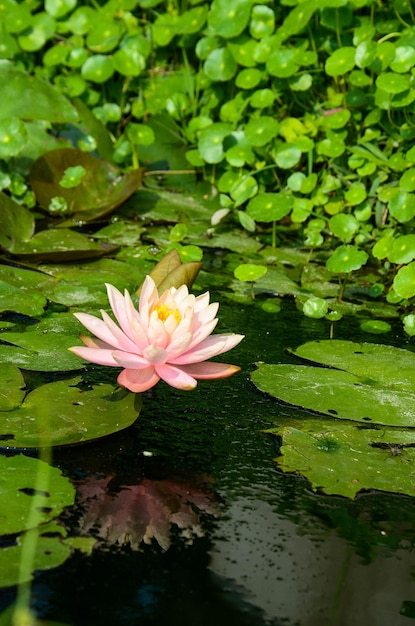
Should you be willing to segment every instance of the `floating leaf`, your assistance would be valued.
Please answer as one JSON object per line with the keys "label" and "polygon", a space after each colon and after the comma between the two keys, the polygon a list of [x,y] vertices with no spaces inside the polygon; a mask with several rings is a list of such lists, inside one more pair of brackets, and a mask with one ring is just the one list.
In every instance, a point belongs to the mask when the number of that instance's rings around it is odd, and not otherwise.
{"label": "floating leaf", "polygon": [[[51,466],[36,458],[28,457],[20,454],[15,456],[0,456],[0,495],[2,502],[7,502],[7,506],[2,507],[0,513],[0,535],[15,534],[49,521],[59,516],[65,507],[73,504],[75,491],[68,478],[64,477],[59,469]],[[49,478],[50,490],[45,494],[39,494],[35,492],[37,475],[40,470],[47,473]],[[30,508],[33,508],[31,517],[32,526],[27,525]],[[0,429],[3,433],[3,414],[0,414]],[[2,559],[3,549],[0,549],[0,559]],[[47,502],[45,507],[45,497]],[[1,566],[0,571],[4,571]]]}
{"label": "floating leaf", "polygon": [[12,411],[0,413],[0,439],[7,441],[7,446],[19,448],[60,445],[77,443],[105,436],[126,428],[134,422],[140,412],[142,400],[140,394],[132,394],[124,390],[114,390],[113,385],[103,384],[85,391],[76,386],[81,382],[80,378],[45,384],[30,392],[20,407]]}
{"label": "floating leaf", "polygon": [[261,364],[251,377],[253,382],[259,389],[287,403],[328,416],[360,422],[393,426],[415,426],[415,408],[413,408],[413,391],[386,386],[378,385],[367,375],[360,377],[345,371],[299,365],[277,365]]}
{"label": "floating leaf", "polygon": [[268,431],[282,438],[281,455],[276,460],[279,468],[285,472],[297,472],[307,477],[313,489],[350,498],[354,498],[359,491],[373,489],[390,492],[415,495],[415,484],[412,468],[415,456],[413,431],[408,430],[384,428],[378,430],[366,429],[335,420],[308,419],[291,419],[289,426],[282,425]]}
{"label": "floating leaf", "polygon": [[305,316],[315,319],[320,319],[324,317],[328,312],[328,306],[327,302],[322,298],[316,297],[312,297],[307,299],[304,303],[303,308],[303,312]]}
{"label": "floating leaf", "polygon": [[374,334],[381,334],[386,333],[391,331],[391,325],[387,322],[380,320],[366,320],[360,323],[360,327],[364,332],[368,332]]}
{"label": "floating leaf", "polygon": [[[33,190],[40,205],[48,212],[51,200],[56,196],[61,196],[66,200],[69,212],[73,220],[89,221],[108,214],[127,199],[141,184],[143,173],[142,169],[133,170],[124,175],[114,166],[89,154],[78,150],[67,148],[63,148],[44,153],[33,165],[30,174],[30,179]],[[75,188],[64,189],[59,184],[66,170],[75,167],[83,167],[86,173]]]}
{"label": "floating leaf", "polygon": [[[21,403],[25,395],[23,389],[25,386],[25,381],[20,371],[17,367],[3,362],[0,373],[0,411],[8,411],[18,407]],[[1,533],[1,519],[0,521],[0,535]]]}
{"label": "floating leaf", "polygon": [[243,282],[252,282],[257,280],[263,277],[267,272],[267,267],[262,265],[252,264],[241,264],[234,269],[234,274],[237,279]]}

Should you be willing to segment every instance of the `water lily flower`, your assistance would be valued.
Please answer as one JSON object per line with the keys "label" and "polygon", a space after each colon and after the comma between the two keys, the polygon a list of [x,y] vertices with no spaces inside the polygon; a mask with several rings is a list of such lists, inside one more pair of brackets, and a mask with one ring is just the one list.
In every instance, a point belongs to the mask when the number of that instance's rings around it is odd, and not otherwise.
{"label": "water lily flower", "polygon": [[243,339],[243,335],[233,334],[223,334],[211,335],[217,323],[218,303],[209,303],[209,291],[197,297],[190,293],[186,285],[168,288],[160,297],[152,277],[147,276],[142,287],[137,310],[128,291],[123,295],[112,285],[106,284],[110,304],[119,327],[105,311],[101,311],[102,319],[86,313],[75,313],[77,318],[96,338],[80,335],[84,345],[70,348],[72,352],[90,362],[123,368],[118,377],[118,383],[133,392],[142,392],[151,388],[161,379],[173,387],[183,390],[193,389],[199,379],[217,379],[229,377],[241,369],[237,366],[215,362],[206,362],[210,358],[226,352],[234,347]]}

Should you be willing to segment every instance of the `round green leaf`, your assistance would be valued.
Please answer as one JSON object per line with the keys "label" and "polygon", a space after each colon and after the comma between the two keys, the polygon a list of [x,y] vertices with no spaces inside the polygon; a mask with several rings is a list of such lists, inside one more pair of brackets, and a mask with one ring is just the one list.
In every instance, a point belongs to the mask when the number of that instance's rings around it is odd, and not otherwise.
{"label": "round green leaf", "polygon": [[26,145],[28,136],[26,127],[22,120],[16,117],[10,117],[8,118],[0,119],[0,158],[5,159],[17,155],[23,148]]}
{"label": "round green leaf", "polygon": [[415,168],[411,168],[406,170],[400,179],[399,186],[402,190],[407,192],[411,192],[415,191]]}
{"label": "round green leaf", "polygon": [[31,13],[28,7],[22,4],[16,4],[15,6],[11,5],[7,6],[7,11],[5,12],[4,21],[5,28],[8,33],[17,34],[22,32],[26,29],[30,27],[33,18]]}
{"label": "round green leaf", "polygon": [[268,73],[279,78],[287,78],[293,75],[297,72],[299,65],[297,62],[298,55],[296,50],[292,49],[279,49],[272,54],[267,61],[266,66]]}
{"label": "round green leaf", "polygon": [[250,35],[256,39],[260,39],[273,34],[275,27],[275,17],[273,9],[265,5],[258,4],[253,6],[249,26]]}
{"label": "round green leaf", "polygon": [[360,327],[362,331],[367,332],[373,334],[382,334],[390,332],[392,327],[389,323],[381,320],[366,320],[360,323]]}
{"label": "round green leaf", "polygon": [[389,209],[390,213],[398,222],[405,223],[410,221],[415,215],[415,195],[411,193],[404,191],[400,191],[392,196],[388,204]]}
{"label": "round green leaf", "polygon": [[257,280],[263,277],[267,272],[267,267],[262,265],[250,264],[241,264],[235,268],[234,272],[234,276],[239,280],[243,282],[252,282]]}
{"label": "round green leaf", "polygon": [[300,160],[302,155],[301,150],[297,147],[293,145],[285,145],[277,150],[274,155],[275,162],[278,166],[283,169],[290,169],[296,165]]}
{"label": "round green leaf", "polygon": [[415,314],[408,314],[403,317],[404,331],[410,336],[415,336]]}
{"label": "round green leaf", "polygon": [[360,68],[364,69],[372,64],[375,60],[377,56],[377,45],[374,41],[368,40],[364,40],[357,46],[355,56],[356,65]]}
{"label": "round green leaf", "polygon": [[133,77],[138,75],[145,69],[146,63],[145,58],[138,50],[122,48],[115,52],[112,58],[113,65],[116,71],[125,76]]}
{"label": "round green leaf", "polygon": [[215,123],[202,130],[199,135],[198,146],[199,152],[204,161],[211,164],[218,163],[224,158],[223,142],[224,138],[232,132],[232,127],[230,124],[220,123]]}
{"label": "round green leaf", "polygon": [[348,46],[337,49],[326,61],[325,66],[326,73],[330,76],[339,76],[351,71],[355,65],[355,59],[356,49],[353,47],[346,47]]}
{"label": "round green leaf", "polygon": [[394,290],[399,297],[407,299],[415,296],[415,262],[411,262],[410,264],[400,268],[393,282],[393,286]]}
{"label": "round green leaf", "polygon": [[262,72],[255,68],[247,68],[240,71],[235,80],[236,86],[242,89],[252,89],[257,86],[260,82],[262,78]]}
{"label": "round green leaf", "polygon": [[18,42],[21,48],[26,51],[33,52],[42,48],[48,39],[54,35],[56,30],[55,20],[51,16],[42,12],[32,16],[32,18],[30,27],[18,36]]}
{"label": "round green leaf", "polygon": [[262,116],[257,118],[252,118],[245,127],[245,135],[251,145],[255,147],[263,146],[270,142],[278,133],[279,127],[278,121],[272,117],[266,116]]}
{"label": "round green leaf", "polygon": [[[141,396],[121,390],[114,391],[113,385],[103,384],[85,391],[76,386],[82,379],[77,378],[45,384],[30,393],[18,409],[2,413],[1,437],[7,438],[7,447],[29,447],[52,446],[77,443],[105,436],[130,426],[138,416],[141,406]],[[59,411],[54,410],[59,405]]]}
{"label": "round green leaf", "polygon": [[251,199],[247,207],[247,212],[255,221],[262,222],[266,222],[277,221],[289,214],[293,206],[293,197],[289,192],[271,193],[266,193],[262,192]]}
{"label": "round green leaf", "polygon": [[101,54],[97,54],[87,59],[82,67],[81,73],[83,78],[95,83],[104,83],[114,74],[114,67],[111,59],[107,56]]}
{"label": "round green leaf", "polygon": [[0,59],[12,59],[17,53],[19,49],[16,42],[14,37],[3,31],[0,35]]}
{"label": "round green leaf", "polygon": [[133,144],[147,146],[152,145],[155,141],[155,137],[153,129],[147,125],[134,123],[130,122],[126,129],[126,133],[128,137]]}
{"label": "round green leaf", "polygon": [[58,19],[64,16],[76,7],[77,1],[75,0],[45,0],[45,11],[53,17]]}
{"label": "round green leaf", "polygon": [[215,33],[225,38],[232,38],[237,36],[243,32],[249,21],[252,4],[250,0],[214,0],[211,4],[208,19],[208,24]]}
{"label": "round green leaf", "polygon": [[395,50],[395,59],[391,62],[390,67],[394,72],[405,73],[409,71],[415,64],[415,49],[412,45],[410,46],[397,46]]}
{"label": "round green leaf", "polygon": [[399,264],[406,264],[412,261],[415,257],[415,235],[404,235],[391,240],[393,245],[387,255],[389,261]]}
{"label": "round green leaf", "polygon": [[407,90],[410,86],[410,77],[407,75],[402,75],[391,72],[386,72],[379,75],[376,80],[376,86],[380,89],[388,94],[397,94]]}
{"label": "round green leaf", "polygon": [[110,52],[117,47],[121,34],[121,23],[108,17],[100,17],[94,20],[88,33],[86,41],[87,47],[94,52],[99,53],[105,53]]}
{"label": "round green leaf", "polygon": [[257,63],[255,57],[257,46],[257,42],[246,35],[242,35],[234,39],[228,41],[227,46],[236,62],[244,67],[254,67]]}
{"label": "round green leaf", "polygon": [[210,80],[215,81],[224,82],[230,80],[235,75],[237,68],[236,62],[230,52],[227,48],[220,48],[212,51],[207,58],[203,66],[205,74]]}
{"label": "round green leaf", "polygon": [[328,310],[328,306],[327,301],[319,297],[311,297],[306,300],[303,305],[303,312],[305,316],[316,319],[321,319],[327,314]]}
{"label": "round green leaf", "polygon": [[368,254],[362,250],[359,250],[356,246],[350,245],[342,245],[336,249],[327,261],[326,264],[328,270],[335,273],[347,273],[359,269],[365,264],[368,258]]}
{"label": "round green leaf", "polygon": [[333,234],[346,243],[350,242],[360,227],[359,221],[352,215],[340,213],[333,216],[329,221],[329,227]]}
{"label": "round green leaf", "polygon": [[250,99],[250,103],[252,107],[257,108],[266,108],[273,105],[275,99],[275,95],[271,89],[260,89],[255,92]]}

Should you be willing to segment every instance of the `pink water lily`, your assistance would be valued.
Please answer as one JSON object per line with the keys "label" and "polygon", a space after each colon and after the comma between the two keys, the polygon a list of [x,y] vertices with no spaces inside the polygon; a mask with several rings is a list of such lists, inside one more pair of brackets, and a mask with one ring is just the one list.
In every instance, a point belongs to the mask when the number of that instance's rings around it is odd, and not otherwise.
{"label": "pink water lily", "polygon": [[217,323],[218,303],[209,303],[209,292],[196,297],[188,292],[187,286],[167,289],[160,297],[153,279],[148,275],[143,284],[137,310],[128,292],[123,295],[112,285],[106,284],[110,304],[119,327],[105,311],[101,311],[102,319],[86,313],[75,313],[77,318],[96,338],[80,335],[84,345],[70,348],[72,352],[88,361],[99,364],[124,368],[118,376],[118,383],[133,392],[142,392],[154,386],[161,379],[173,387],[184,390],[194,389],[198,379],[216,379],[228,377],[239,371],[240,367],[222,363],[206,361],[233,348],[243,339],[243,335],[233,334],[223,334],[211,335]]}

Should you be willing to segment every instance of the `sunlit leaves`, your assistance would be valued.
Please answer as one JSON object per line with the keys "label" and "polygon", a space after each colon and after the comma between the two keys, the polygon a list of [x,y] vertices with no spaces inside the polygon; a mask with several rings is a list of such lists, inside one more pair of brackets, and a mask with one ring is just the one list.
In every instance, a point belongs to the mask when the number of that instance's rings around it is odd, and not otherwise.
{"label": "sunlit leaves", "polygon": [[366,262],[368,258],[368,254],[363,250],[359,250],[356,246],[348,245],[342,245],[337,248],[326,262],[326,266],[331,272],[338,273],[348,273],[360,269]]}
{"label": "sunlit leaves", "polygon": [[235,37],[241,33],[248,24],[251,10],[251,4],[250,0],[213,0],[210,9],[208,19],[209,26],[211,26],[214,32],[226,38],[230,38]]}

